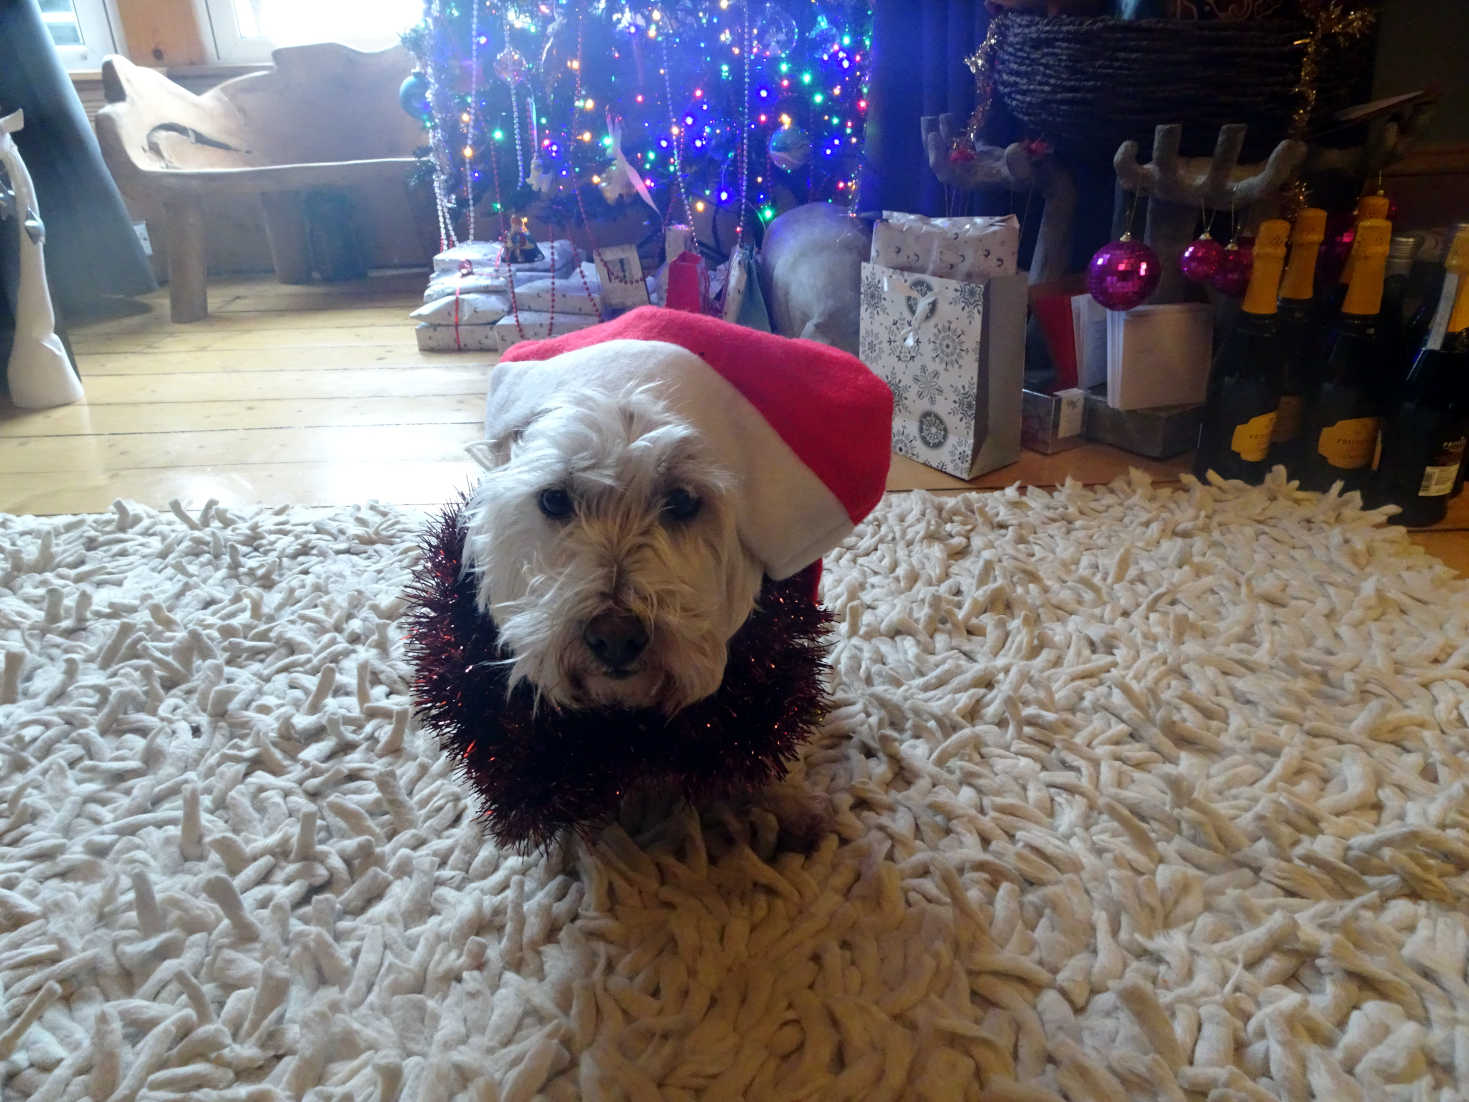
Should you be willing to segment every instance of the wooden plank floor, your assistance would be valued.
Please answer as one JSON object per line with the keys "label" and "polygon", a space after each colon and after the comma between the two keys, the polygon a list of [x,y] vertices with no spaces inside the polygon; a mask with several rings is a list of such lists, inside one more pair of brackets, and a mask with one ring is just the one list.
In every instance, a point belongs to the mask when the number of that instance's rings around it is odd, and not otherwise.
{"label": "wooden plank floor", "polygon": [[[0,511],[44,514],[104,511],[118,496],[161,507],[176,497],[194,507],[213,497],[226,504],[341,505],[373,498],[404,505],[439,505],[473,480],[475,471],[462,446],[476,438],[492,353],[418,353],[408,313],[421,300],[423,273],[384,274],[352,284],[281,286],[268,277],[211,283],[211,317],[187,327],[169,324],[165,291],[144,299],[144,312],[81,326],[70,333],[88,396],[84,403],[47,411],[21,411],[0,403]],[[1106,482],[1136,465],[1161,483],[1175,480],[1187,461],[1153,462],[1098,444],[1048,457],[1025,451],[1020,462],[967,484],[896,456],[888,483],[892,491],[991,489],[1015,484],[1056,485],[1070,476],[1087,483]],[[1469,576],[1469,495],[1464,495],[1441,527],[1412,535],[1415,540]]]}

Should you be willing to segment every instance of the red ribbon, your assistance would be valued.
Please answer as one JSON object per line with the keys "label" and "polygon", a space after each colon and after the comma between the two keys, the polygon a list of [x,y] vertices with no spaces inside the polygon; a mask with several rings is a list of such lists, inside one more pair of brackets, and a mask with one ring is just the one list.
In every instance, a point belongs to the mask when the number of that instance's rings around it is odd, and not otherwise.
{"label": "red ribbon", "polygon": [[460,303],[461,289],[464,277],[473,273],[473,267],[471,261],[463,258],[458,265],[458,278],[455,285],[454,320],[454,327],[456,350],[462,351],[460,327]]}

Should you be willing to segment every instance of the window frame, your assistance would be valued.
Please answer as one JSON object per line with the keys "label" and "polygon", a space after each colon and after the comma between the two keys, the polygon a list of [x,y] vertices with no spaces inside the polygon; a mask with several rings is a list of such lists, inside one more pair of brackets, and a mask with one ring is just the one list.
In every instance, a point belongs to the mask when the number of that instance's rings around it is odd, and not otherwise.
{"label": "window frame", "polygon": [[[70,72],[95,70],[100,68],[103,58],[110,54],[126,52],[121,21],[114,0],[70,0],[83,42],[79,45],[54,45],[65,68]],[[46,13],[42,12],[44,22]]]}
{"label": "window frame", "polygon": [[[271,63],[273,49],[293,43],[275,41],[265,35],[247,36],[240,32],[236,11],[236,4],[252,2],[249,0],[193,0],[201,30],[217,62],[221,64],[250,64]],[[353,48],[366,51],[388,48],[398,42],[395,31],[390,38],[374,45],[361,40],[344,43]]]}

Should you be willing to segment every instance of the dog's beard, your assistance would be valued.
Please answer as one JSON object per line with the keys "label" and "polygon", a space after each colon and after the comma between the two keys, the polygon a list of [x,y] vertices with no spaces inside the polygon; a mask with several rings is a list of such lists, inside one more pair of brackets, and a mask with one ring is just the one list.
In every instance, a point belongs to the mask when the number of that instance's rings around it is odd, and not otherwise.
{"label": "dog's beard", "polygon": [[[723,678],[728,640],[752,611],[763,573],[738,540],[730,507],[730,479],[703,456],[696,436],[646,390],[624,395],[574,395],[528,424],[482,483],[470,507],[465,566],[477,572],[477,607],[495,620],[511,663],[511,686],[527,680],[541,699],[562,707],[659,708],[670,715],[717,690]],[[583,636],[588,624],[604,612],[633,618],[647,630],[647,645],[627,667],[612,670],[594,655]],[[541,492],[565,486],[576,505],[565,519],[548,518],[537,503]],[[690,491],[701,502],[697,516],[681,521],[669,517],[664,503],[674,488]]]}

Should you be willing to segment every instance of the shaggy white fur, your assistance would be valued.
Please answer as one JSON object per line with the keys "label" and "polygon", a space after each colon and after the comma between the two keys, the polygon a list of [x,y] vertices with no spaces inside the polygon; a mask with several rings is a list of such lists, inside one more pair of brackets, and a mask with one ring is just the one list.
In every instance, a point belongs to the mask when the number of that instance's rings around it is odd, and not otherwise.
{"label": "shaggy white fur", "polygon": [[1157,490],[1141,479],[1095,490],[890,498],[828,562],[824,595],[842,620],[834,653],[837,709],[797,776],[835,801],[837,830],[808,856],[775,852],[770,817],[634,808],[594,843],[535,858],[507,857],[485,842],[452,767],[410,722],[397,598],[420,519],[391,509],[162,512],[125,507],[99,518],[0,518],[0,761],[0,1096],[8,1099],[682,1099],[1428,1099],[1449,1102],[1469,1092],[1469,587],[1352,503],[1268,488]]}
{"label": "shaggy white fur", "polygon": [[[514,656],[510,685],[525,680],[557,706],[660,707],[670,714],[716,691],[724,678],[728,641],[749,616],[762,580],[761,565],[739,539],[731,495],[737,491],[734,477],[715,462],[695,429],[675,416],[649,385],[614,392],[584,386],[560,392],[555,403],[503,438],[470,446],[486,471],[467,509],[465,566],[476,575],[477,606],[495,619],[501,641]],[[603,616],[639,624],[648,640],[627,669],[610,670],[589,645],[587,632]],[[559,496],[556,513],[548,515],[543,498],[548,493]]]}

